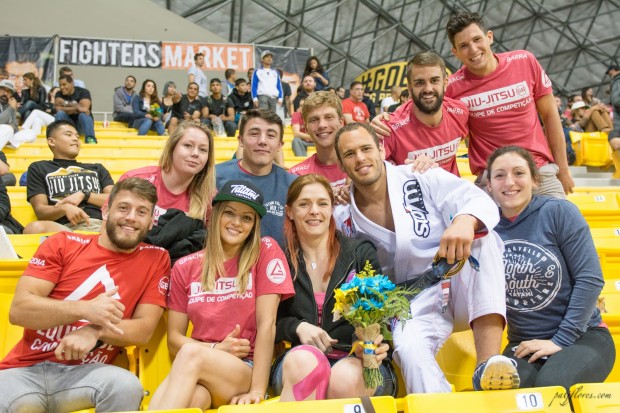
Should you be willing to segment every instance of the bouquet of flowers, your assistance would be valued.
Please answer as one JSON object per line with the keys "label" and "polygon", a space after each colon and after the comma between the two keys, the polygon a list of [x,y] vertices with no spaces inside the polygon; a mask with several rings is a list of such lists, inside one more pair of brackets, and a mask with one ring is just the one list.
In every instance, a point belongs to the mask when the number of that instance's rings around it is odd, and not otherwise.
{"label": "bouquet of flowers", "polygon": [[150,105],[149,114],[154,118],[161,118],[162,114],[162,110],[159,104],[157,103],[155,103]]}
{"label": "bouquet of flowers", "polygon": [[382,384],[383,380],[374,352],[377,346],[373,342],[381,333],[386,340],[391,340],[391,334],[388,328],[389,319],[395,319],[403,323],[410,317],[409,298],[412,292],[408,289],[397,287],[385,275],[375,275],[375,271],[367,260],[364,269],[335,291],[334,322],[343,317],[354,326],[357,337],[362,341],[364,366],[363,373],[366,388],[377,388]]}

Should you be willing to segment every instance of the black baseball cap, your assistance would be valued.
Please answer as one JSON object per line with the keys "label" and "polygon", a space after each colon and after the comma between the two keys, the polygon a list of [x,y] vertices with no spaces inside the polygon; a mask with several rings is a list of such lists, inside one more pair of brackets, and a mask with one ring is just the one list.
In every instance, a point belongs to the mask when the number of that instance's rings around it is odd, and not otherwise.
{"label": "black baseball cap", "polygon": [[223,186],[216,196],[213,198],[212,204],[223,201],[233,201],[243,203],[251,207],[259,214],[261,218],[266,214],[266,209],[263,203],[263,194],[258,188],[248,181],[240,180],[228,180]]}

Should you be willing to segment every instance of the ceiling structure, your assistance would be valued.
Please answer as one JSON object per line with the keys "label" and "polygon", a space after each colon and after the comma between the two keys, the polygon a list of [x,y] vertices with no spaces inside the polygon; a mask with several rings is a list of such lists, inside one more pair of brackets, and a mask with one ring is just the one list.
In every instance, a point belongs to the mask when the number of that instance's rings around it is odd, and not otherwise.
{"label": "ceiling structure", "polygon": [[605,77],[605,69],[612,62],[620,63],[620,0],[352,0],[151,0],[233,43],[252,43],[278,46],[311,48],[329,72],[332,86],[347,85],[357,76],[366,70],[381,64],[406,60],[419,51],[433,50],[446,59],[447,66],[454,71],[461,65],[452,55],[450,44],[445,33],[445,24],[454,11],[464,9],[481,13],[488,28],[494,32],[493,51],[499,52],[524,48],[534,53],[553,82],[556,93],[566,96],[585,87],[592,87],[599,98],[608,101],[609,78]]}

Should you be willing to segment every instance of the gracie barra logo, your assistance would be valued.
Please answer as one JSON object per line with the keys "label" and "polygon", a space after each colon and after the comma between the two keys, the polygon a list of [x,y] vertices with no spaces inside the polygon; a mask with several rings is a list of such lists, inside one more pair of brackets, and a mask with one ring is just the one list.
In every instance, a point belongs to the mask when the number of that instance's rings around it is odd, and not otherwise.
{"label": "gracie barra logo", "polygon": [[508,308],[521,312],[528,312],[537,311],[547,306],[556,297],[562,281],[562,269],[556,256],[543,247],[525,240],[516,239],[505,242],[504,260],[506,285],[506,304]]}
{"label": "gracie barra logo", "polygon": [[412,179],[404,183],[403,190],[403,204],[405,211],[409,214],[413,221],[413,229],[416,235],[425,238],[427,238],[430,233],[430,224],[428,218],[428,212],[425,207],[419,182],[415,179]]}
{"label": "gracie barra logo", "polygon": [[250,199],[254,201],[260,196],[256,192],[244,185],[232,185],[231,188],[231,193],[238,196],[246,199]]}

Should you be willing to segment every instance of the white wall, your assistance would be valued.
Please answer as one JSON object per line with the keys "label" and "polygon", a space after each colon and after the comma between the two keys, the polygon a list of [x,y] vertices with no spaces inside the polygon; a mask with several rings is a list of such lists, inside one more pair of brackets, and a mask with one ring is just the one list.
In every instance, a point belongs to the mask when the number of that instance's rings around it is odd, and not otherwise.
{"label": "white wall", "polygon": [[[71,37],[109,38],[113,39],[228,43],[226,40],[147,0],[2,0],[0,8],[0,34],[19,36],[48,36],[57,35]],[[174,81],[181,90],[185,91],[187,84],[187,74],[185,70],[141,69],[94,66],[72,66],[76,78],[83,80],[92,94],[94,111],[112,111],[112,98],[114,88],[123,84],[126,76],[132,73],[138,80],[137,91],[145,78],[153,79],[157,84],[159,93],[168,79]],[[223,80],[223,72],[208,72],[209,79],[216,76]]]}

